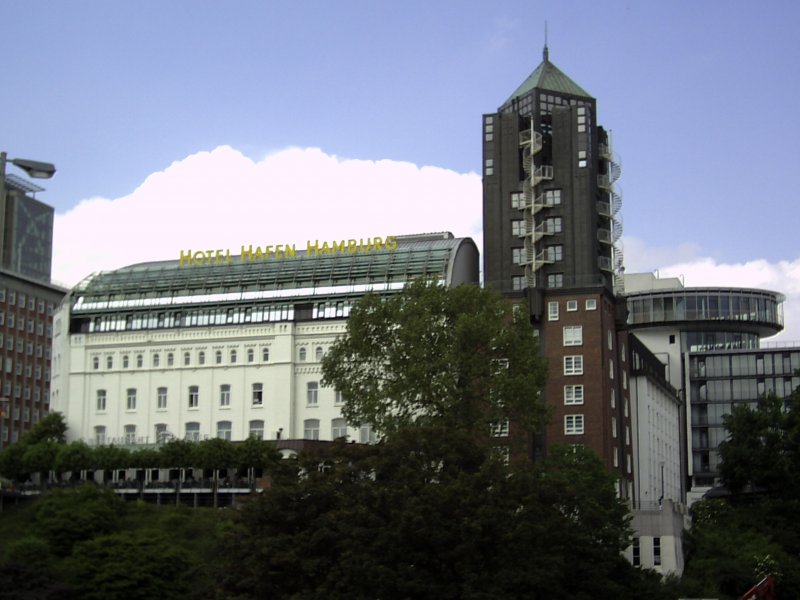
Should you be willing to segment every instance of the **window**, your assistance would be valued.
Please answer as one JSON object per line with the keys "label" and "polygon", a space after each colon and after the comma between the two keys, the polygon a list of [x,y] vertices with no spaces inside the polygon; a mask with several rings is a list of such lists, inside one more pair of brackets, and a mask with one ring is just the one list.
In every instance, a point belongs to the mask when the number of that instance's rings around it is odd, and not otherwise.
{"label": "window", "polygon": [[345,438],[348,436],[346,419],[341,418],[337,418],[332,420],[332,439]]}
{"label": "window", "polygon": [[616,395],[615,390],[612,386],[611,390],[610,399],[610,405],[613,410],[616,406]]}
{"label": "window", "polygon": [[559,319],[559,303],[556,301],[548,302],[548,320],[555,321]]}
{"label": "window", "polygon": [[298,357],[299,361],[304,362],[306,359],[306,349],[304,348],[300,348],[298,353]]}
{"label": "window", "polygon": [[631,441],[630,427],[626,424],[625,431],[625,443],[626,445],[630,445]]}
{"label": "window", "polygon": [[218,349],[215,353],[215,364],[222,364],[222,351]]}
{"label": "window", "polygon": [[106,426],[94,426],[95,442],[96,445],[104,445],[106,441]]}
{"label": "window", "polygon": [[323,359],[324,351],[322,347],[319,346],[315,348],[315,360],[318,362],[322,360]]}
{"label": "window", "polygon": [[247,350],[247,362],[249,363],[253,363],[255,354],[253,349],[251,348]]}
{"label": "window", "polygon": [[582,325],[576,325],[574,326],[563,326],[563,346],[578,346],[582,345]]}
{"label": "window", "polygon": [[188,393],[189,391],[188,404],[189,408],[198,408],[199,404],[199,386],[189,386]]}
{"label": "window", "polygon": [[504,420],[490,424],[491,435],[494,437],[507,437],[509,434],[509,419],[504,419]]}
{"label": "window", "polygon": [[611,350],[613,349],[613,334],[612,330],[608,330],[607,333],[607,341],[608,349]]}
{"label": "window", "polygon": [[167,424],[159,423],[155,425],[155,439],[157,444],[161,444],[167,442],[169,437],[169,433],[167,428]]}
{"label": "window", "polygon": [[255,406],[259,406],[263,404],[263,383],[252,383],[252,404]]}
{"label": "window", "polygon": [[200,365],[204,365],[205,363],[205,352],[203,351],[199,351],[198,354],[198,364]]}
{"label": "window", "polygon": [[96,395],[96,407],[97,411],[105,411],[107,404],[107,393],[105,389],[98,389]]}
{"label": "window", "polygon": [[525,252],[524,248],[512,248],[512,263],[518,265],[523,264],[525,256]]}
{"label": "window", "polygon": [[376,441],[376,438],[371,426],[367,424],[361,426],[359,430],[359,443],[371,443]]}
{"label": "window", "polygon": [[619,452],[617,447],[613,447],[613,465],[615,468],[619,466]]}
{"label": "window", "polygon": [[268,362],[269,360],[269,348],[267,347],[263,347],[262,350],[262,361],[264,362]]}
{"label": "window", "polygon": [[232,428],[231,421],[218,421],[217,424],[217,437],[221,439],[230,441],[232,437]]}
{"label": "window", "polygon": [[126,354],[122,356],[122,368],[125,369],[129,368],[129,355]]}
{"label": "window", "polygon": [[610,379],[614,380],[614,364],[613,359],[609,359],[609,375]]}
{"label": "window", "polygon": [[563,245],[551,245],[546,247],[546,260],[555,262],[563,260]]}
{"label": "window", "polygon": [[137,368],[142,368],[143,366],[143,355],[141,354],[137,354],[136,359],[136,363]]}
{"label": "window", "polygon": [[318,389],[319,387],[317,382],[307,382],[307,404],[310,405],[314,405],[314,406],[318,404]]}
{"label": "window", "polygon": [[264,420],[251,420],[249,423],[249,437],[257,439],[264,439]]}
{"label": "window", "polygon": [[106,361],[106,368],[110,370],[111,369],[113,369],[113,357],[111,356],[107,356]]}
{"label": "window", "polygon": [[611,421],[612,438],[617,438],[617,422],[616,417],[612,416]]}
{"label": "window", "polygon": [[168,396],[166,387],[157,387],[157,409],[162,410],[167,409],[167,402]]}
{"label": "window", "polygon": [[579,435],[584,433],[584,414],[574,414],[572,415],[565,415],[564,420],[564,433],[567,435]]}
{"label": "window", "polygon": [[127,401],[126,408],[128,411],[132,411],[136,410],[137,392],[135,388],[127,388]]}
{"label": "window", "polygon": [[174,354],[171,352],[167,354],[167,366],[172,367],[174,364]]}
{"label": "window", "polygon": [[654,566],[661,566],[661,548],[660,537],[653,537],[653,562]]}
{"label": "window", "polygon": [[334,405],[340,405],[344,403],[344,400],[343,395],[341,391],[335,390],[334,393]]}
{"label": "window", "polygon": [[587,299],[585,302],[585,310],[589,311],[592,310],[596,310],[597,308],[597,303],[596,299]]}
{"label": "window", "polygon": [[638,537],[633,538],[632,557],[632,562],[633,566],[637,567],[641,566],[640,541]]}
{"label": "window", "polygon": [[578,303],[577,300],[568,300],[566,303],[566,310],[569,312],[573,312],[577,311],[578,307]]}
{"label": "window", "polygon": [[523,290],[525,287],[525,278],[522,276],[516,276],[512,278],[512,289],[515,291]]}
{"label": "window", "polygon": [[553,274],[549,274],[547,277],[547,284],[548,288],[559,288],[563,287],[563,273],[557,273]]}
{"label": "window", "polygon": [[561,233],[563,224],[561,217],[552,217],[545,220],[545,229],[547,233]]}
{"label": "window", "polygon": [[157,353],[152,355],[152,359],[153,367],[157,369],[160,365],[160,354]]}
{"label": "window", "polygon": [[234,365],[237,361],[237,351],[234,349],[230,351],[230,363]]}
{"label": "window", "polygon": [[582,355],[572,355],[564,357],[564,375],[583,375],[583,359]]}
{"label": "window", "polygon": [[315,440],[319,439],[319,419],[308,419],[304,421],[304,439]]}
{"label": "window", "polygon": [[551,207],[554,206],[561,205],[561,190],[560,189],[556,190],[549,190],[545,192],[545,206]]}
{"label": "window", "polygon": [[97,356],[93,357],[92,362],[93,370],[99,370],[99,366],[100,362],[99,357],[95,357]]}
{"label": "window", "polygon": [[577,385],[564,385],[564,405],[581,405],[584,401],[584,386],[581,384]]}
{"label": "window", "polygon": [[196,442],[200,440],[200,424],[197,422],[187,422],[185,425],[185,440],[190,441]]}
{"label": "window", "polygon": [[511,207],[515,209],[520,209],[521,211],[524,207],[524,194],[521,192],[511,192]]}
{"label": "window", "polygon": [[493,159],[486,159],[485,162],[485,174],[486,176],[490,176],[494,174],[494,163]]}
{"label": "window", "polygon": [[190,353],[189,352],[185,352],[184,355],[184,366],[189,366],[191,363]]}
{"label": "window", "polygon": [[132,445],[136,444],[136,425],[124,425],[124,443],[127,445]]}
{"label": "window", "polygon": [[525,220],[512,220],[511,225],[511,229],[512,235],[517,237],[524,236],[526,233]]}
{"label": "window", "polygon": [[229,407],[231,398],[231,388],[230,384],[220,384],[220,407]]}

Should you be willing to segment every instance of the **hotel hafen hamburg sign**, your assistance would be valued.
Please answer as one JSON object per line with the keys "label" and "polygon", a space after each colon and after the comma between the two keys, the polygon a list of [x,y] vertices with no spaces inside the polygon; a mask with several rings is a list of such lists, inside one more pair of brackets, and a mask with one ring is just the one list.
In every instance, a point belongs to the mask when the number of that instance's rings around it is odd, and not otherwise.
{"label": "hotel hafen hamburg sign", "polygon": [[[240,255],[232,255],[230,249],[202,250],[195,251],[191,249],[180,251],[180,266],[216,265],[229,264],[236,262],[251,262],[267,260],[292,258],[296,256],[297,249],[295,244],[278,244],[262,246],[242,245]],[[365,253],[387,250],[393,250],[397,248],[396,236],[388,236],[385,238],[379,237],[352,239],[328,242],[329,241],[310,240],[306,241],[306,256]]]}

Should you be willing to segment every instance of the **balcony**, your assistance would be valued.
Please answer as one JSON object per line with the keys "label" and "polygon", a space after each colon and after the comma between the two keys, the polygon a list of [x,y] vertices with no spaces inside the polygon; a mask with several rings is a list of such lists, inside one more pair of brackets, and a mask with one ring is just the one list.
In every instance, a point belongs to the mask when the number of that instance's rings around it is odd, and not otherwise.
{"label": "balcony", "polygon": [[602,244],[609,245],[613,244],[612,233],[610,229],[603,229],[601,228],[597,230],[597,235],[598,241]]}

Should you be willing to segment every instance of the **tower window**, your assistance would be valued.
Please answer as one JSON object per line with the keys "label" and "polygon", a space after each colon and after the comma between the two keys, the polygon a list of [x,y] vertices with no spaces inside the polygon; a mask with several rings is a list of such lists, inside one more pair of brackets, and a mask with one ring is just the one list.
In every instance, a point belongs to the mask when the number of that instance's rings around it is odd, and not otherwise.
{"label": "tower window", "polygon": [[490,176],[494,174],[494,163],[493,159],[486,159],[485,162],[485,166],[484,173],[486,176]]}
{"label": "tower window", "polygon": [[548,288],[559,288],[563,287],[563,273],[557,273],[553,274],[549,274],[547,277],[547,282]]}

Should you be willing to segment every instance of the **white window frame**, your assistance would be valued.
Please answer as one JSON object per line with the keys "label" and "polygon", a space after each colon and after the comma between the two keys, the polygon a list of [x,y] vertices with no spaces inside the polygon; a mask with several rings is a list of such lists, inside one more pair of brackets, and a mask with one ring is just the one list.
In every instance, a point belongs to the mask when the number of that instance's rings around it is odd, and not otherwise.
{"label": "white window frame", "polygon": [[564,375],[583,375],[583,355],[569,355],[563,357]]}
{"label": "white window frame", "polygon": [[566,304],[566,308],[567,312],[576,312],[578,309],[578,304],[577,300],[567,300]]}
{"label": "white window frame", "polygon": [[319,399],[319,383],[316,381],[307,382],[306,388],[307,390],[307,406],[317,406]]}
{"label": "white window frame", "polygon": [[230,407],[231,395],[231,388],[230,384],[220,384],[220,407]]}
{"label": "white window frame", "polygon": [[583,435],[585,430],[584,415],[583,414],[570,414],[564,416],[564,435]]}
{"label": "white window frame", "polygon": [[262,406],[264,398],[263,384],[259,382],[252,384],[252,402],[253,406]]}
{"label": "white window frame", "polygon": [[168,388],[163,386],[157,388],[157,410],[163,410],[167,409],[168,403]]}
{"label": "white window frame", "polygon": [[580,405],[584,404],[584,394],[585,390],[583,384],[571,384],[564,386],[564,405]]}
{"label": "white window frame", "polygon": [[580,346],[583,344],[582,337],[582,325],[569,325],[563,327],[563,346]]}
{"label": "white window frame", "polygon": [[559,320],[559,303],[556,301],[549,301],[548,304],[548,321],[555,321]]}
{"label": "white window frame", "polygon": [[596,310],[597,308],[597,300],[593,298],[591,299],[586,299],[585,304],[585,310],[590,311]]}

